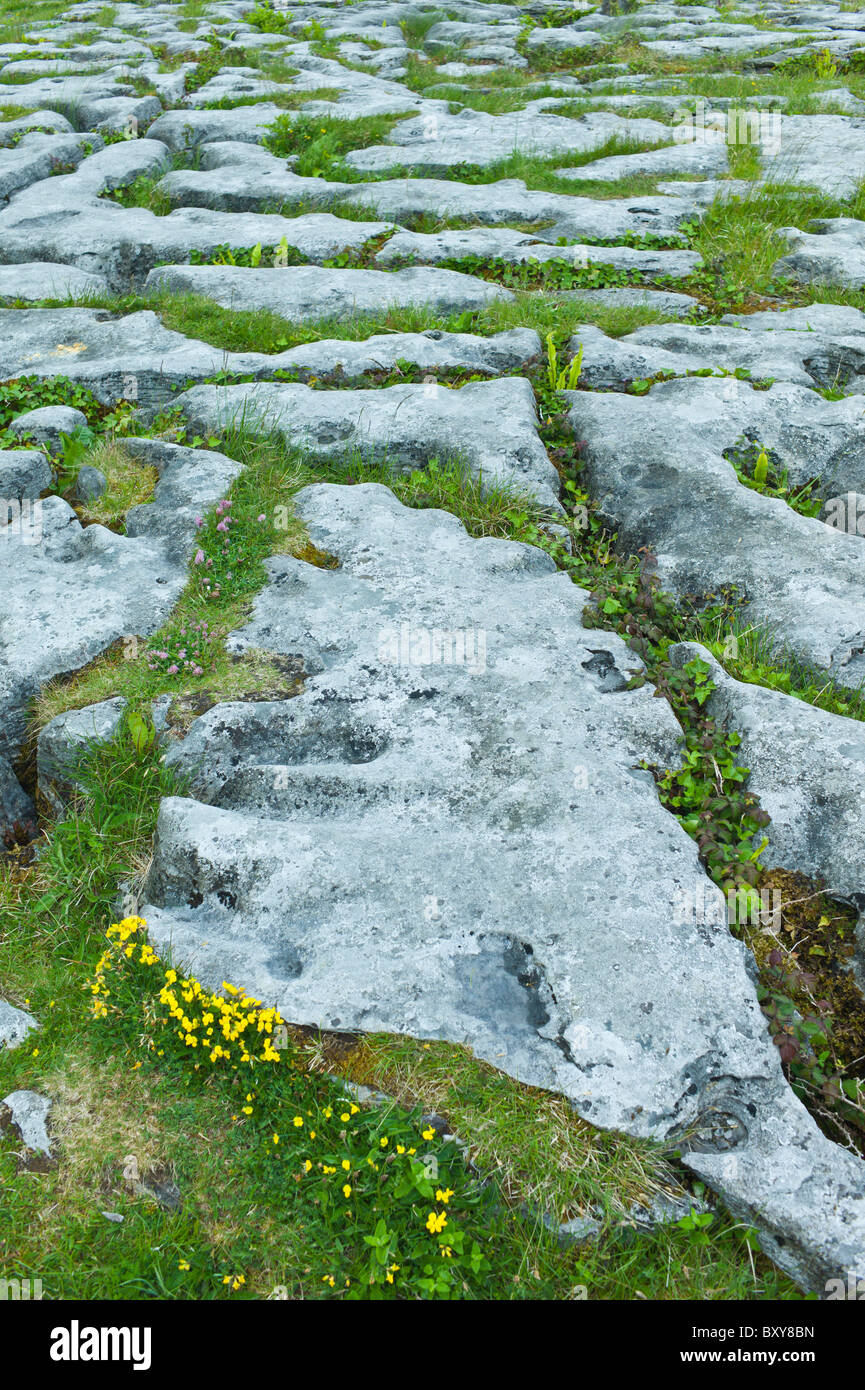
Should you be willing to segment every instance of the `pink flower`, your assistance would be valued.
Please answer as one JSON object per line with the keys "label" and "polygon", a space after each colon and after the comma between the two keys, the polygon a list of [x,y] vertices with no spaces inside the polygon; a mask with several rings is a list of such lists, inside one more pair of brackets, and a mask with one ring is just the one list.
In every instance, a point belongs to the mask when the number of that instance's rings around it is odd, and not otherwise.
{"label": "pink flower", "polygon": [[167,674],[176,674],[179,672],[179,668],[176,664],[172,664],[167,670]]}
{"label": "pink flower", "polygon": [[257,519],[260,524],[266,521],[266,514],[259,514]]}
{"label": "pink flower", "polygon": [[193,675],[197,677],[203,675],[203,668],[199,666],[193,666]]}
{"label": "pink flower", "polygon": [[217,525],[216,530],[222,532],[227,532],[228,527],[226,520],[221,520]]}
{"label": "pink flower", "polygon": [[199,548],[196,553],[194,558],[194,562],[196,565],[200,565],[204,563],[205,557],[203,550]]}
{"label": "pink flower", "polygon": [[195,520],[195,524],[196,528],[200,528],[203,524],[203,518],[200,516],[196,516]]}

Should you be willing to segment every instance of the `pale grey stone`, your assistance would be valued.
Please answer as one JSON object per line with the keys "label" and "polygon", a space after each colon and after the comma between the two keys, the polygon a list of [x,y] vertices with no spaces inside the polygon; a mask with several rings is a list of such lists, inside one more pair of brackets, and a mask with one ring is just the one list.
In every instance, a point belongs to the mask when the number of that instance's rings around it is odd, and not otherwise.
{"label": "pale grey stone", "polygon": [[634,286],[569,291],[570,297],[589,303],[596,303],[614,307],[636,307],[649,309],[662,314],[665,318],[676,319],[703,312],[703,307],[697,299],[685,294]]}
{"label": "pale grey stone", "polygon": [[[725,399],[723,381],[681,379],[658,384],[644,397],[586,392],[571,393],[570,423],[576,437],[583,442],[583,479],[626,552],[635,554],[646,545],[657,558],[657,573],[662,586],[679,594],[716,595],[729,585],[749,600],[744,612],[749,622],[767,627],[788,652],[832,675],[840,684],[856,689],[865,678],[865,628],[861,599],[865,575],[865,547],[860,539],[798,514],[779,498],[767,497],[741,485],[723,453],[749,437],[776,451],[781,440],[786,443],[785,458],[798,463],[800,474],[820,466],[808,452],[812,440],[822,441],[828,472],[833,453],[844,442],[827,429],[838,406],[852,433],[858,428],[850,408],[856,401],[825,402],[802,387],[779,384],[762,393],[748,387]],[[797,435],[795,412],[820,411],[818,420]],[[763,437],[774,418],[774,438]],[[756,425],[749,428],[748,412],[755,412]]]}
{"label": "pale grey stone", "polygon": [[88,387],[105,405],[131,399],[144,410],[167,402],[173,389],[226,372],[259,379],[272,376],[276,370],[294,372],[302,376],[323,375],[341,371],[348,379],[391,368],[403,359],[430,373],[463,368],[489,375],[510,371],[537,357],[541,347],[537,333],[520,328],[486,338],[431,330],[423,333],[380,334],[359,342],[330,338],[272,354],[227,352],[163,327],[155,313],[143,311],[119,318],[99,309],[0,310],[0,372],[5,377],[26,374],[46,378],[61,374]]}
{"label": "pale grey stone", "polygon": [[[828,195],[844,199],[853,196],[865,170],[865,119],[840,115],[783,116],[769,119],[778,126],[774,137],[778,147],[765,153],[763,173],[770,181],[813,186]],[[859,37],[865,47],[865,33]]]}
{"label": "pale grey stone", "polygon": [[36,408],[15,417],[8,426],[9,431],[17,438],[45,445],[55,454],[60,452],[63,443],[62,436],[87,427],[87,418],[83,412],[71,407],[55,405]]}
{"label": "pale grey stone", "polygon": [[[862,1268],[865,1243],[865,1167],[825,1138],[788,1089],[757,1002],[746,950],[727,932],[722,894],[704,877],[692,842],[633,768],[642,759],[666,766],[679,735],[668,706],[626,686],[636,659],[618,637],[581,628],[583,595],[539,551],[505,542],[469,540],[459,522],[443,513],[403,509],[385,488],[306,488],[296,505],[315,545],[339,557],[341,568],[328,572],[284,556],[269,561],[270,581],[231,646],[302,656],[310,674],[303,694],[288,702],[219,705],[201,717],[168,760],[193,778],[189,796],[163,801],[142,913],[152,937],[211,987],[235,979],[297,1021],[332,1029],[369,1029],[459,1041],[526,1083],[561,1091],[591,1122],[671,1142],[739,1217],[757,1225],[772,1257],[809,1287],[821,1287],[830,1271]],[[398,651],[403,624],[416,631],[486,632],[485,662],[425,661],[421,648]],[[677,890],[703,882],[710,912],[697,924],[676,915]],[[415,834],[422,836],[423,854],[405,856]],[[608,930],[597,931],[597,902],[603,901]]]}
{"label": "pale grey stone", "polygon": [[787,239],[791,250],[773,265],[772,272],[775,277],[789,277],[807,283],[835,285],[856,289],[865,285],[865,223],[851,218],[837,218],[811,222],[811,232],[803,232],[794,227],[779,229],[779,235]]}
{"label": "pale grey stone", "polygon": [[465,385],[457,390],[435,385],[399,385],[377,390],[315,391],[304,385],[259,383],[237,386],[196,386],[175,401],[195,433],[217,433],[235,421],[254,431],[279,431],[291,446],[322,457],[359,454],[388,459],[406,470],[424,466],[433,458],[462,458],[472,473],[488,484],[504,485],[533,496],[544,506],[559,512],[559,478],[538,436],[534,394],[526,378],[511,377]]}
{"label": "pale grey stone", "polygon": [[55,717],[40,730],[37,741],[37,783],[39,795],[56,816],[62,814],[73,788],[75,762],[89,745],[111,741],[120,730],[127,702],[118,697],[79,709],[73,709]]}
{"label": "pale grey stone", "polygon": [[10,1122],[17,1130],[26,1148],[42,1154],[46,1157],[51,1157],[51,1141],[47,1126],[52,1103],[49,1098],[29,1090],[15,1090],[0,1099],[0,1105],[5,1105],[10,1111]]}
{"label": "pale grey stone", "polygon": [[181,563],[188,558],[193,546],[196,529],[196,519],[218,500],[226,496],[242,468],[237,461],[215,451],[190,448],[159,440],[130,438],[123,441],[123,448],[130,456],[155,468],[159,474],[152,501],[131,508],[126,517],[126,534],[131,537],[163,538],[167,553]]}
{"label": "pale grey stone", "polygon": [[483,256],[518,263],[529,261],[565,260],[577,267],[589,268],[593,264],[606,264],[643,275],[682,278],[691,275],[701,262],[700,254],[685,250],[658,250],[620,246],[602,247],[584,243],[570,243],[562,246],[549,244],[541,235],[494,227],[478,227],[427,234],[398,230],[375,256],[376,264],[389,265],[409,256],[423,263],[434,264],[443,260],[472,256]]}
{"label": "pale grey stone", "polygon": [[144,293],[157,294],[164,290],[201,295],[229,309],[266,309],[292,322],[324,318],[341,318],[395,308],[426,306],[441,314],[480,309],[491,302],[514,299],[511,292],[496,284],[450,270],[419,267],[389,273],[365,269],[324,269],[312,266],[254,269],[226,266],[167,266],[154,269],[147,277]]}
{"label": "pale grey stone", "polygon": [[[223,245],[276,247],[283,238],[314,263],[361,245],[387,228],[388,224],[353,222],[322,213],[296,218],[267,215],[212,212],[189,207],[160,218],[145,208],[126,208],[109,201],[87,196],[77,184],[66,191],[62,205],[50,207],[18,199],[0,213],[0,254],[9,262],[39,259],[66,262],[106,278],[113,292],[125,292],[142,284],[148,272],[160,262],[186,261],[193,249],[209,255]],[[111,153],[127,146],[110,146]],[[28,196],[44,187],[38,184]]]}
{"label": "pale grey stone", "polygon": [[672,173],[693,173],[714,177],[723,176],[728,166],[727,146],[723,138],[715,140],[702,140],[673,144],[635,154],[611,156],[572,168],[563,168],[556,172],[565,178],[614,181],[636,175],[666,175]]}
{"label": "pale grey stone", "polygon": [[[571,342],[575,351],[578,340],[584,349],[583,374],[585,384],[599,388],[622,387],[635,379],[648,379],[663,371],[679,375],[710,370],[721,376],[735,371],[747,372],[754,381],[776,380],[810,387],[839,388],[858,394],[865,391],[865,317],[855,310],[847,310],[843,328],[835,307],[812,306],[808,309],[770,314],[739,317],[717,325],[649,325],[614,340],[592,325],[582,327]],[[814,399],[811,414],[819,414],[824,402]],[[739,385],[730,388],[736,397]]]}
{"label": "pale grey stone", "polygon": [[109,295],[108,281],[103,276],[95,275],[68,265],[40,261],[13,265],[0,265],[0,298],[36,301],[47,299],[65,299]]}
{"label": "pale grey stone", "polygon": [[611,112],[588,112],[577,121],[532,109],[531,104],[522,111],[496,117],[467,107],[453,116],[446,108],[401,122],[393,127],[387,143],[349,152],[345,162],[358,171],[380,172],[403,164],[430,176],[465,164],[485,166],[509,157],[516,149],[525,154],[548,155],[595,150],[616,136],[655,145],[669,138],[668,128],[656,121],[639,118],[624,119]]}
{"label": "pale grey stone", "polygon": [[553,244],[559,239],[595,241],[611,240],[635,233],[675,234],[680,225],[698,212],[698,204],[686,197],[655,196],[617,200],[603,200],[529,190],[522,179],[507,179],[488,184],[463,184],[456,180],[402,178],[357,185],[342,196],[345,203],[373,208],[379,215],[399,221],[418,213],[432,213],[439,217],[471,217],[486,225],[497,226],[513,221],[540,221],[549,223],[534,235]]}
{"label": "pale grey stone", "polygon": [[79,164],[86,156],[84,137],[74,134],[51,135],[34,132],[24,136],[18,144],[10,148],[0,148],[0,201],[8,199],[19,190],[51,177],[58,169],[68,164]]}
{"label": "pale grey stone", "polygon": [[681,643],[670,648],[670,661],[677,668],[696,658],[707,663],[715,689],[704,706],[722,727],[742,736],[738,759],[750,772],[748,787],[772,819],[762,832],[769,841],[762,860],[767,867],[779,866],[824,882],[829,893],[854,900],[861,911],[865,906],[865,725],[860,721],[827,712],[786,693],[739,681],[730,676],[706,648],[696,643]]}
{"label": "pale grey stone", "polygon": [[89,465],[84,465],[79,469],[75,484],[75,500],[79,502],[91,502],[96,500],[104,494],[108,486],[108,481],[103,471]]}
{"label": "pale grey stone", "polygon": [[5,1000],[0,999],[0,1048],[4,1047],[10,1050],[21,1045],[27,1038],[29,1034],[40,1027],[35,1018],[27,1011],[14,1007]]}
{"label": "pale grey stone", "polygon": [[271,103],[256,103],[248,106],[225,109],[201,110],[175,110],[163,112],[148,129],[148,138],[162,141],[170,150],[179,151],[192,148],[212,140],[231,140],[258,144],[267,136],[270,126],[283,113],[283,109]]}
{"label": "pale grey stone", "polygon": [[70,123],[61,113],[46,109],[33,111],[10,121],[0,122],[0,146],[8,145],[11,137],[22,131],[37,130],[43,133],[68,134],[74,133]]}
{"label": "pale grey stone", "polygon": [[554,52],[566,52],[570,50],[599,47],[604,41],[600,32],[589,30],[579,30],[569,27],[556,28],[536,27],[529,33],[525,46],[528,53],[539,54],[545,49]]}
{"label": "pale grey stone", "polygon": [[8,519],[8,508],[5,504],[14,499],[37,498],[52,485],[53,477],[52,469],[45,453],[37,449],[26,448],[0,451],[0,520],[4,526]]}

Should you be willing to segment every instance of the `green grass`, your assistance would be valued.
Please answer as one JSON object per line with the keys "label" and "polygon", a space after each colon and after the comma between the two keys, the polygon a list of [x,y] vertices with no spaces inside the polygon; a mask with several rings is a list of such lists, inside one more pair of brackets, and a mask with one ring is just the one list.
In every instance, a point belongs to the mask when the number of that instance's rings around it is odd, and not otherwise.
{"label": "green grass", "polygon": [[[771,266],[788,251],[787,242],[778,235],[780,227],[791,226],[805,228],[811,219],[842,216],[861,217],[865,206],[865,196],[861,193],[846,203],[809,190],[771,184],[755,189],[746,198],[713,203],[695,229],[691,245],[703,256],[704,266],[684,289],[699,292],[709,304],[722,312],[759,306],[760,297],[791,294],[791,286],[775,283]],[[849,302],[824,289],[804,287],[796,292],[796,299],[807,301],[831,298],[832,302]]]}
{"label": "green grass", "polygon": [[63,15],[68,9],[68,4],[63,0],[5,0],[2,15],[0,15],[0,43],[20,43],[26,41],[31,29],[35,29]]}
{"label": "green grass", "polygon": [[[278,509],[297,488],[315,477],[296,455],[287,454],[283,446],[238,442],[236,456],[252,461],[230,491],[232,522],[229,552],[223,554],[221,538],[215,533],[215,513],[206,514],[198,539],[199,546],[213,561],[211,568],[193,566],[190,579],[167,625],[139,648],[139,655],[131,661],[127,647],[114,648],[68,680],[50,682],[39,695],[35,708],[35,720],[40,724],[64,708],[79,707],[119,694],[128,700],[132,708],[144,710],[156,695],[205,691],[215,698],[231,699],[251,689],[283,687],[284,679],[268,659],[254,655],[239,661],[226,652],[223,639],[244,620],[250,598],[265,581],[264,557],[278,549],[303,553],[308,542],[303,529],[294,523],[275,531],[273,521]],[[152,670],[146,650],[174,649],[184,645],[177,634],[206,622],[212,636],[207,645],[207,661],[200,676],[168,675],[159,664]],[[100,505],[121,512],[126,498],[119,498],[121,478]],[[265,526],[257,519],[263,514],[270,519]],[[134,478],[140,487],[140,469]],[[224,447],[233,447],[229,436]],[[111,447],[122,449],[122,442]]]}
{"label": "green grass", "polygon": [[396,115],[365,117],[350,119],[328,116],[279,117],[270,128],[270,132],[263,142],[272,153],[280,157],[294,157],[293,171],[299,175],[343,178],[343,156],[350,152],[384,142],[394,125],[417,113],[407,112]]}
{"label": "green grass", "polygon": [[[642,174],[613,183],[602,181],[580,180],[578,175],[561,176],[559,169],[575,170],[596,160],[616,155],[640,153],[655,146],[616,135],[589,151],[567,151],[548,156],[534,155],[516,149],[511,155],[487,165],[460,163],[435,170],[434,176],[475,185],[494,183],[504,179],[522,179],[531,190],[606,198],[641,195],[655,191],[657,179]],[[425,169],[412,167],[410,162],[411,148],[394,145],[394,164],[387,169],[372,171],[357,170],[349,166],[341,166],[338,177],[347,181],[364,182],[385,180],[414,173],[427,177]]]}
{"label": "green grass", "polygon": [[421,13],[415,13],[406,18],[399,21],[399,26],[408,45],[413,48],[419,48],[423,46],[423,41],[430,29],[436,24],[447,19],[447,12],[443,10],[434,10]]}
{"label": "green grass", "polygon": [[694,620],[690,638],[705,645],[730,674],[741,681],[786,693],[833,714],[865,721],[865,691],[852,690],[837,685],[823,672],[810,668],[786,650],[782,641],[766,627],[749,625],[733,599],[723,602]]}
{"label": "green grass", "polygon": [[144,208],[159,216],[166,216],[173,210],[168,193],[159,187],[165,171],[160,171],[155,174],[140,173],[131,183],[117,188],[107,195],[113,201],[127,208]]}
{"label": "green grass", "polygon": [[0,122],[13,121],[24,117],[32,113],[35,108],[21,105],[8,104],[0,106]]}
{"label": "green grass", "polygon": [[201,109],[207,110],[216,109],[234,109],[238,107],[259,104],[271,104],[290,110],[301,108],[308,102],[319,101],[336,102],[344,89],[337,87],[323,87],[314,89],[289,92],[266,93],[256,96],[225,97],[205,103]]}

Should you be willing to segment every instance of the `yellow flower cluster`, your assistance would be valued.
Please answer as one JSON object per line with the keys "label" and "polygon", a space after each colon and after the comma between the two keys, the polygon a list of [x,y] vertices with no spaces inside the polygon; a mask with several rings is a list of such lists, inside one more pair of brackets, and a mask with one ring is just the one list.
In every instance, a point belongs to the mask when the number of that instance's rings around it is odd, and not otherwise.
{"label": "yellow flower cluster", "polygon": [[279,1062],[281,1053],[273,1047],[271,1038],[275,1028],[284,1023],[276,1008],[263,1008],[260,1002],[227,982],[222,982],[229,998],[205,990],[197,980],[190,978],[179,979],[173,969],[165,973],[165,983],[159,993],[159,1001],[178,1024],[178,1037],[189,1047],[196,1048],[201,1046],[203,1054],[213,1065],[223,1059],[230,1061],[234,1055],[244,1064],[254,1061]]}
{"label": "yellow flower cluster", "polygon": [[[281,1053],[273,1046],[273,1033],[285,1023],[277,1009],[263,1006],[242,989],[223,981],[226,997],[209,991],[193,978],[180,978],[174,969],[166,969],[158,996],[159,1002],[178,1026],[177,1035],[189,1049],[201,1049],[201,1056],[213,1064],[234,1058],[242,1063],[262,1062],[279,1063]],[[105,1018],[108,1012],[107,1000],[111,994],[107,976],[128,961],[150,967],[160,964],[158,955],[146,941],[132,939],[146,927],[145,918],[129,917],[110,925],[106,933],[109,944],[98,962],[90,988],[93,997],[92,1012],[96,1018]]]}
{"label": "yellow flower cluster", "polygon": [[147,942],[132,942],[128,939],[146,925],[143,918],[131,917],[110,925],[106,933],[109,944],[96,965],[90,989],[92,997],[92,1012],[95,1018],[105,1018],[109,1012],[106,1001],[111,995],[106,975],[113,970],[118,962],[132,959],[137,947],[139,951],[139,963],[148,966],[158,962],[158,957]]}

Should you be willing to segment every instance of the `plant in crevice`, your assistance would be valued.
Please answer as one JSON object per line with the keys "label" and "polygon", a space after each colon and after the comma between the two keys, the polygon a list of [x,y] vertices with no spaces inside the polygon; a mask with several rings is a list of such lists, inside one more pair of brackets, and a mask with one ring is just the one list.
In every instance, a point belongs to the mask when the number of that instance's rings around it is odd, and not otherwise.
{"label": "plant in crevice", "polygon": [[546,339],[546,343],[548,359],[548,380],[551,390],[558,392],[565,390],[572,391],[577,389],[582,369],[583,353],[583,344],[579,345],[578,350],[567,367],[559,369],[554,333],[549,333]]}

